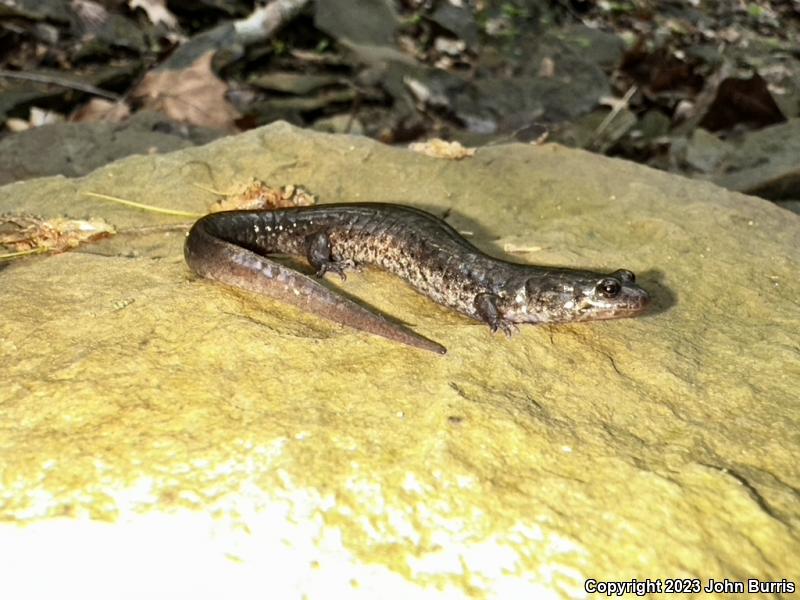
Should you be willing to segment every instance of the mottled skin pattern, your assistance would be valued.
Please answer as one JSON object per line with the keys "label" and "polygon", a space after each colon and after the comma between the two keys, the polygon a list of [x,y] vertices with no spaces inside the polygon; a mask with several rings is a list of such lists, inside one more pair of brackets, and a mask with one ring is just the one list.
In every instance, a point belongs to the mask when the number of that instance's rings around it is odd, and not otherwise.
{"label": "mottled skin pattern", "polygon": [[442,347],[338,295],[316,281],[265,257],[271,253],[305,256],[320,276],[330,270],[343,276],[346,269],[363,264],[372,264],[400,277],[431,299],[489,325],[493,331],[511,332],[517,323],[555,323],[634,316],[644,311],[649,301],[648,294],[636,284],[632,273],[622,269],[608,275],[584,271],[517,264],[490,257],[474,247],[445,222],[423,211],[403,205],[371,204],[336,204],[267,211],[235,211],[206,215],[194,225],[187,239],[185,253],[188,265],[202,276],[299,304],[326,317],[412,345],[443,353]]}

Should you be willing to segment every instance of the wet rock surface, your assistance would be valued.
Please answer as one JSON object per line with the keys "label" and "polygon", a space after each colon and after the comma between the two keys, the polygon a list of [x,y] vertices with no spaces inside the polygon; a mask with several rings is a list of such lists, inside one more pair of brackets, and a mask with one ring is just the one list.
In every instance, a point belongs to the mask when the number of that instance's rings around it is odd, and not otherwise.
{"label": "wet rock surface", "polygon": [[123,124],[103,122],[88,124],[59,123],[31,129],[13,137],[0,139],[0,184],[51,175],[80,176],[114,160],[135,154],[166,152],[205,143],[221,136],[220,132],[175,122],[155,113],[141,112]]}

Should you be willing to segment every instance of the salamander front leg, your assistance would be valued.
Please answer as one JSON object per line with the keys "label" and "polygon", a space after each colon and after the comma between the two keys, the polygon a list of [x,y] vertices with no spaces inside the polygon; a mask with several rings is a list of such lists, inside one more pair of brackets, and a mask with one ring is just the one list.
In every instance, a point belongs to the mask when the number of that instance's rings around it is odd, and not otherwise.
{"label": "salamander front leg", "polygon": [[518,330],[516,324],[503,318],[497,307],[497,303],[499,299],[497,295],[489,293],[481,293],[476,295],[473,303],[480,319],[489,325],[492,332],[494,333],[500,330],[509,337]]}
{"label": "salamander front leg", "polygon": [[321,278],[327,272],[332,272],[338,274],[343,281],[346,280],[345,269],[354,268],[355,264],[352,260],[334,261],[331,257],[331,249],[329,237],[325,232],[321,231],[310,235],[306,239],[306,257],[309,262],[316,270],[316,275]]}

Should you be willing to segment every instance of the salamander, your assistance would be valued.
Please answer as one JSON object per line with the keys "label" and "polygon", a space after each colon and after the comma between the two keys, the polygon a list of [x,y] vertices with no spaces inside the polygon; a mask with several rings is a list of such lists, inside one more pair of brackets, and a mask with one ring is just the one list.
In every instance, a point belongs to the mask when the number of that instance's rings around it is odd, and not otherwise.
{"label": "salamander", "polygon": [[[423,210],[404,205],[369,203],[343,203],[270,210],[231,211],[208,214],[195,222],[188,234],[184,249],[186,263],[199,276],[284,301],[333,321],[415,347],[444,355],[446,348],[322,285],[318,279],[330,271],[345,280],[347,270],[362,265],[373,265],[400,277],[430,299],[510,335],[519,323],[561,323],[635,316],[643,312],[649,303],[649,294],[636,284],[634,273],[623,268],[608,274],[573,269],[546,267],[515,263],[495,258],[475,247],[446,222]],[[317,274],[314,278],[270,258],[270,253],[305,257]]]}

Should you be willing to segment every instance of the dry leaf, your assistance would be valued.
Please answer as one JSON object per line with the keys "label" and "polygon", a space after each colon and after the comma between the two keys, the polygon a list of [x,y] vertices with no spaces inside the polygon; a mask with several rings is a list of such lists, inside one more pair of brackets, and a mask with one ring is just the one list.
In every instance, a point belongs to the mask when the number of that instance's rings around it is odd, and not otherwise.
{"label": "dry leaf", "polygon": [[555,63],[553,59],[549,57],[544,57],[541,61],[539,68],[538,75],[543,78],[553,78],[555,75]]}
{"label": "dry leaf", "polygon": [[117,123],[126,120],[130,115],[130,107],[124,102],[114,102],[100,98],[94,98],[76,110],[70,117],[70,122],[96,122],[100,121]]}
{"label": "dry leaf", "polygon": [[23,119],[15,118],[8,118],[5,124],[7,129],[12,132],[16,133],[27,130],[31,127],[29,122]]}
{"label": "dry leaf", "polygon": [[128,0],[128,6],[133,10],[140,8],[145,12],[150,22],[155,25],[162,23],[169,29],[176,29],[178,24],[176,18],[166,7],[165,0]]}
{"label": "dry leaf", "polygon": [[115,228],[101,219],[75,220],[60,218],[46,220],[32,215],[0,215],[0,244],[9,248],[16,252],[36,250],[56,252],[63,252],[84,243],[112,235],[116,233]]}
{"label": "dry leaf", "polygon": [[258,210],[263,209],[267,210],[298,206],[308,206],[316,203],[316,197],[301,186],[287,185],[277,188],[270,187],[262,181],[254,178],[240,190],[235,191],[211,205],[208,212],[217,212],[231,210]]}
{"label": "dry leaf", "polygon": [[476,149],[472,148],[466,148],[456,141],[450,142],[437,138],[433,138],[424,142],[417,142],[409,145],[409,149],[415,152],[421,153],[432,157],[453,160],[459,160],[464,158],[474,156]]}
{"label": "dry leaf", "polygon": [[786,121],[785,117],[772,95],[766,81],[755,71],[748,79],[737,77],[727,77],[721,80],[716,88],[713,99],[699,123],[699,126],[711,132],[731,129],[735,126],[744,124],[754,129],[762,128],[767,126]]}
{"label": "dry leaf", "polygon": [[466,43],[462,40],[456,40],[443,37],[437,37],[434,41],[434,46],[435,50],[443,54],[446,54],[452,56],[460,56],[466,49]]}
{"label": "dry leaf", "polygon": [[34,106],[30,108],[28,120],[16,118],[11,118],[6,121],[6,127],[14,133],[37,127],[64,121],[63,115],[55,112],[39,108]]}
{"label": "dry leaf", "polygon": [[234,120],[240,116],[225,98],[229,86],[215,75],[211,67],[213,52],[208,52],[196,60],[191,67],[181,70],[156,70],[148,72],[133,93],[134,97],[142,100],[144,107],[160,112],[176,120],[206,127],[231,130],[235,129]]}
{"label": "dry leaf", "polygon": [[77,17],[84,30],[88,32],[96,32],[102,28],[105,23],[109,20],[110,14],[106,8],[100,4],[91,0],[70,0],[70,8]]}

